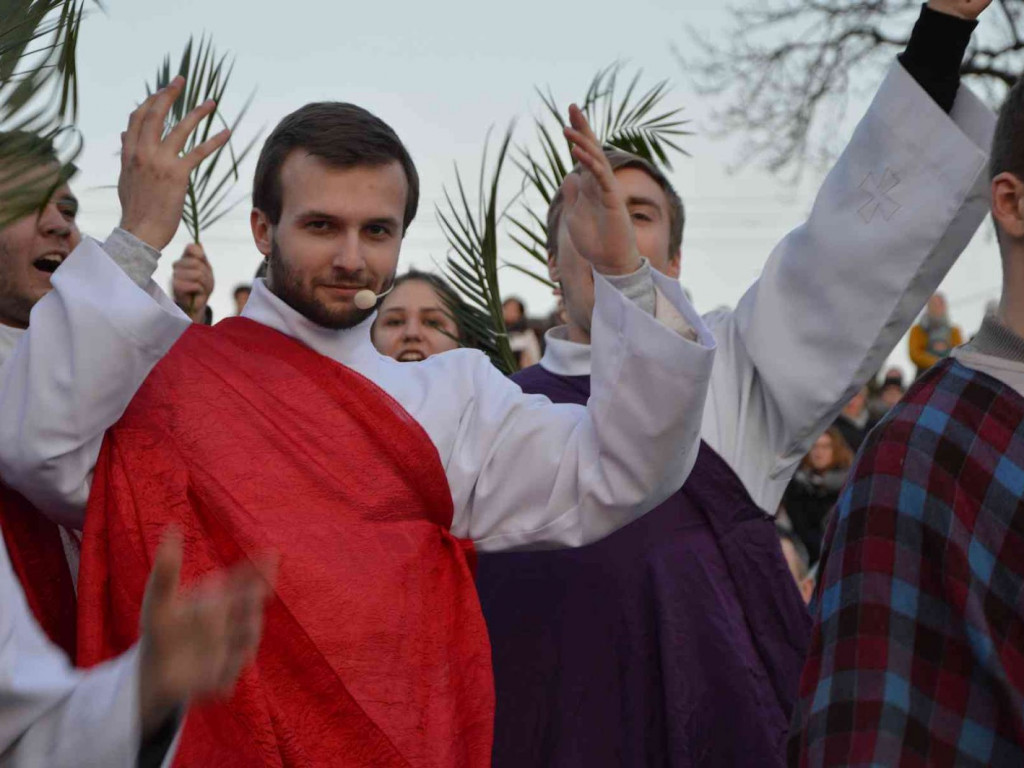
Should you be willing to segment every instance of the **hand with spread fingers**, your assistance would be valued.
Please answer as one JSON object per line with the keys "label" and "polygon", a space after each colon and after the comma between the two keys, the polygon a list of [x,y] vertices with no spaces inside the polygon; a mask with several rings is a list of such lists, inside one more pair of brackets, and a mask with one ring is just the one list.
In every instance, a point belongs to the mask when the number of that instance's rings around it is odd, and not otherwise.
{"label": "hand with spread fingers", "polygon": [[565,136],[573,143],[572,154],[580,166],[563,181],[564,205],[562,217],[574,249],[601,274],[620,275],[634,273],[641,265],[633,227],[626,204],[626,197],[600,144],[579,107],[574,104],[569,110],[570,124],[564,130]]}
{"label": "hand with spread fingers", "polygon": [[227,571],[209,575],[195,588],[184,594],[180,594],[179,583],[182,560],[182,540],[177,532],[166,533],[157,551],[142,607],[140,653],[140,705],[143,733],[150,734],[158,730],[177,709],[193,698],[229,694],[243,668],[254,659],[262,633],[263,607],[272,587],[274,566],[270,563],[258,568],[251,564],[241,564]]}
{"label": "hand with spread fingers", "polygon": [[215,284],[213,271],[202,246],[192,243],[186,246],[183,256],[173,264],[172,293],[175,303],[185,311],[194,322],[204,322],[206,309]]}
{"label": "hand with spread fingers", "polygon": [[216,107],[213,101],[204,102],[164,136],[164,128],[167,115],[184,87],[185,80],[180,75],[166,87],[151,95],[131,115],[127,129],[122,135],[121,170],[118,187],[122,210],[121,227],[158,251],[162,251],[172,239],[181,221],[189,176],[201,162],[227,143],[231,131],[226,129],[182,155],[189,137]]}
{"label": "hand with spread fingers", "polygon": [[980,14],[991,4],[992,0],[929,0],[928,7],[933,10],[962,18],[970,20],[977,19]]}

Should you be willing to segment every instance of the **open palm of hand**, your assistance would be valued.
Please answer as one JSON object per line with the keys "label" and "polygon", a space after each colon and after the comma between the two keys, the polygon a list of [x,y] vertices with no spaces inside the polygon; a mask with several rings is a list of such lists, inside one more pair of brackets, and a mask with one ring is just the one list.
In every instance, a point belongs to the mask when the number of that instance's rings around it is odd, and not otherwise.
{"label": "open palm of hand", "polygon": [[563,183],[564,206],[563,219],[573,248],[599,272],[606,274],[628,274],[640,267],[640,258],[637,252],[635,235],[627,207],[625,195],[601,146],[579,108],[574,105],[570,109],[570,127],[565,128],[565,135],[574,143],[573,156],[580,164],[579,171],[569,175]]}
{"label": "open palm of hand", "polygon": [[991,4],[992,0],[929,0],[928,7],[933,10],[966,19],[974,20]]}

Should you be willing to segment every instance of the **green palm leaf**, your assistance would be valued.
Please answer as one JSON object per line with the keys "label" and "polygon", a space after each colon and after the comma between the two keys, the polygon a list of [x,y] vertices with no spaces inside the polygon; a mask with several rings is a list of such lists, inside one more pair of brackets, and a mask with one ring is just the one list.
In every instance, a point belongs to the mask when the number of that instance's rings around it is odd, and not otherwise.
{"label": "green palm leaf", "polygon": [[[78,0],[0,0],[0,165],[0,229],[44,206],[55,190],[75,173],[74,161],[82,149],[81,139],[71,126],[77,118],[78,96],[76,54],[79,35],[87,4],[102,7],[98,1]],[[61,160],[59,169],[46,162],[49,158],[48,144],[53,146]]]}
{"label": "green palm leaf", "polygon": [[489,137],[485,145],[478,181],[478,196],[475,207],[469,202],[459,169],[455,168],[457,197],[444,190],[445,207],[438,206],[436,215],[450,247],[444,268],[445,274],[465,302],[465,306],[450,304],[448,309],[456,321],[466,332],[470,343],[487,353],[497,367],[507,373],[513,373],[517,367],[510,347],[501,309],[501,296],[498,284],[498,227],[504,213],[498,209],[498,195],[501,176],[508,153],[513,131],[511,126],[503,138],[489,180],[487,175]]}
{"label": "green palm leaf", "polygon": [[185,87],[168,114],[165,131],[170,130],[192,111],[211,98],[217,102],[217,109],[203,121],[189,139],[184,151],[188,153],[215,133],[214,127],[231,127],[233,140],[201,163],[190,176],[182,219],[194,242],[199,244],[203,232],[222,218],[245,198],[240,196],[233,200],[234,185],[239,179],[238,168],[254,147],[259,137],[258,133],[237,153],[234,147],[234,136],[252,101],[252,93],[230,125],[223,118],[221,107],[233,70],[233,62],[226,54],[218,55],[210,38],[203,36],[197,45],[193,38],[189,40],[175,69],[169,54],[158,69],[152,88],[147,83],[147,94],[165,87],[179,74],[186,79]]}

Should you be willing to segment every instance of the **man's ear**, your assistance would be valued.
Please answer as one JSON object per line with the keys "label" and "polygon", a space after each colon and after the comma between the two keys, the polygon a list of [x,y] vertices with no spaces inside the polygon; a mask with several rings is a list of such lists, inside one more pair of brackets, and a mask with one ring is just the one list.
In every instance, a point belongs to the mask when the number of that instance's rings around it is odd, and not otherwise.
{"label": "man's ear", "polygon": [[251,212],[250,223],[253,236],[256,246],[260,253],[265,257],[269,257],[272,251],[273,237],[274,228],[265,213],[259,209],[253,208]]}
{"label": "man's ear", "polygon": [[1005,235],[1015,239],[1024,239],[1024,183],[1013,174],[1004,172],[994,178],[991,185],[992,214],[1000,229]]}
{"label": "man's ear", "polygon": [[673,279],[679,279],[681,272],[681,250],[669,259],[666,274]]}

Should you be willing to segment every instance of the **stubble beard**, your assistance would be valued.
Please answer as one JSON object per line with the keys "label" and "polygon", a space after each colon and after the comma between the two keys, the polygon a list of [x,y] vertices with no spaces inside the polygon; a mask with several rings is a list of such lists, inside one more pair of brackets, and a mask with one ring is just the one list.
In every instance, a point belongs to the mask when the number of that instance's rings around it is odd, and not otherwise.
{"label": "stubble beard", "polygon": [[13,273],[10,249],[0,239],[0,324],[18,328],[28,328],[31,310],[42,296],[32,297],[26,295],[24,290],[19,288],[15,280],[11,279]]}
{"label": "stubble beard", "polygon": [[342,330],[355,327],[370,317],[375,309],[361,310],[354,305],[333,309],[318,300],[303,284],[302,275],[292,268],[282,256],[275,236],[272,242],[271,253],[268,259],[267,285],[275,295],[303,316],[322,327],[334,330]]}

